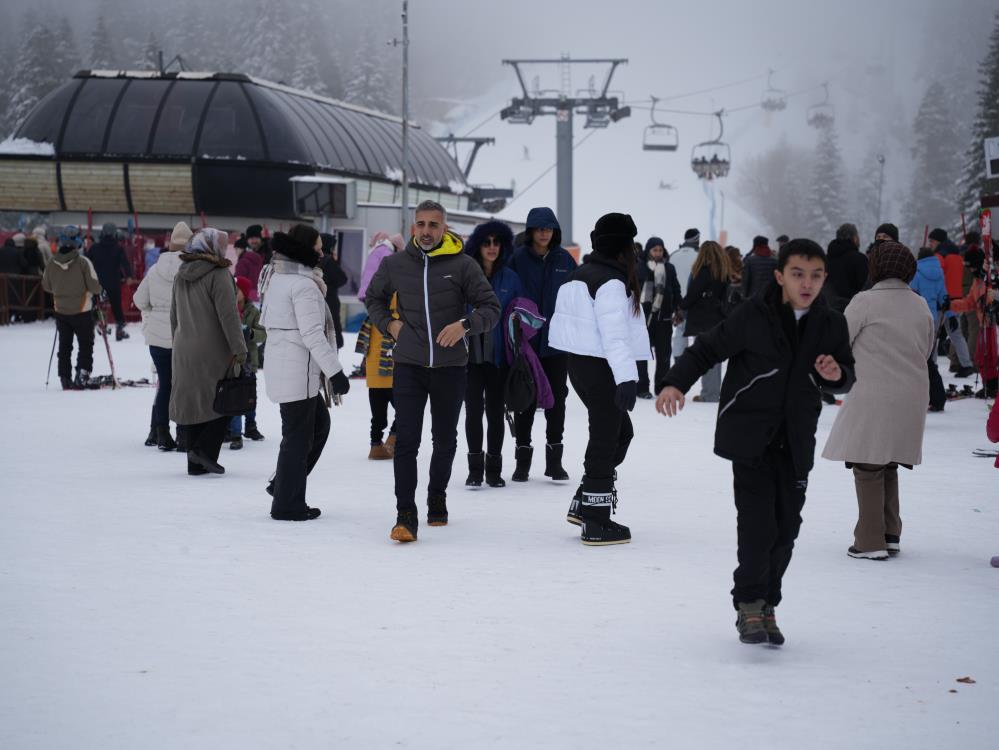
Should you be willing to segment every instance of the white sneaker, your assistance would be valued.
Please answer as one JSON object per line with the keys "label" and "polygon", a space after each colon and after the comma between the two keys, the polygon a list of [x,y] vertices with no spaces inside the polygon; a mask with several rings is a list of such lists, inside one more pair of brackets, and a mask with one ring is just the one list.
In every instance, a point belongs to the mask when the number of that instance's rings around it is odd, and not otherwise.
{"label": "white sneaker", "polygon": [[859,550],[853,546],[850,546],[848,550],[848,555],[854,558],[860,559],[881,560],[886,560],[889,556],[887,549],[864,552]]}

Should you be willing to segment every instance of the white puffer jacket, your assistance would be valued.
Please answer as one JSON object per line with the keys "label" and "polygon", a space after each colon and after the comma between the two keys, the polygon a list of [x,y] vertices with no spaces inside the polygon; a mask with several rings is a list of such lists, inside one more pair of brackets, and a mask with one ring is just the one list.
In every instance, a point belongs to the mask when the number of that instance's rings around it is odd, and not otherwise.
{"label": "white puffer jacket", "polygon": [[176,275],[181,265],[180,252],[162,252],[156,262],[145,276],[136,290],[133,299],[135,305],[142,313],[142,328],[147,346],[153,346],[168,349],[173,349],[170,319],[173,286]]}
{"label": "white puffer jacket", "polygon": [[616,384],[638,380],[637,360],[650,360],[649,336],[641,309],[636,313],[628,296],[623,273],[616,264],[608,263],[593,253],[585,264],[575,271],[567,282],[560,287],[556,301],[555,312],[550,323],[549,343],[553,348],[569,353],[606,359],[612,371]]}
{"label": "white puffer jacket", "polygon": [[338,357],[331,315],[324,296],[314,278],[312,269],[292,261],[273,262],[263,293],[263,301],[261,321],[267,332],[265,368],[266,394],[273,403],[284,403],[304,400],[317,396],[320,388],[320,374],[325,374],[328,379],[343,369]]}

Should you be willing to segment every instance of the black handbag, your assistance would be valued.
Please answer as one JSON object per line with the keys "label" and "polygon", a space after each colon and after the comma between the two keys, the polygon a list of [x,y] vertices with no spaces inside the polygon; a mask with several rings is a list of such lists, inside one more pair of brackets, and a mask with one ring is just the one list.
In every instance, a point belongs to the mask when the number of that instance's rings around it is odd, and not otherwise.
{"label": "black handbag", "polygon": [[218,414],[231,417],[244,415],[255,410],[257,401],[256,388],[256,375],[243,365],[237,375],[234,368],[227,369],[222,379],[217,382],[213,408]]}

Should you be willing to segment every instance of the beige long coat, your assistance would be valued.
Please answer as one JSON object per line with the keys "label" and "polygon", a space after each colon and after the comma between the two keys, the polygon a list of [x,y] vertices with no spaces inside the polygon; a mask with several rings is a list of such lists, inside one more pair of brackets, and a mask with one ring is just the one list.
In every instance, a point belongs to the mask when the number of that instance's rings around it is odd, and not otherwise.
{"label": "beige long coat", "polygon": [[893,462],[908,465],[920,464],[929,393],[927,362],[935,346],[935,327],[925,301],[900,279],[885,279],[868,291],[857,294],[845,310],[856,367],[857,381],[837,417],[822,455],[829,460],[881,465]]}
{"label": "beige long coat", "polygon": [[183,263],[176,276],[173,288],[173,301],[170,315],[173,341],[172,358],[172,387],[169,410],[171,420],[182,425],[201,424],[221,417],[213,408],[216,386],[225,373],[234,356],[247,351],[236,303],[235,285],[226,265],[211,256],[182,254]]}

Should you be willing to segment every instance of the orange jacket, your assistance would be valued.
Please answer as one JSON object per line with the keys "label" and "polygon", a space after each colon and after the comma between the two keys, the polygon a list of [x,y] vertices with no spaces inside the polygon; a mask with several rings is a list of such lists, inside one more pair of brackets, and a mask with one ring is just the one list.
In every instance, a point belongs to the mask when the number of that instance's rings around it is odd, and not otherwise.
{"label": "orange jacket", "polygon": [[984,280],[976,277],[973,281],[967,296],[951,299],[950,310],[957,313],[975,312],[979,320],[979,323],[983,323],[984,310],[980,302],[986,291]]}
{"label": "orange jacket", "polygon": [[962,257],[957,253],[953,253],[946,256],[937,253],[936,257],[940,263],[944,273],[947,294],[954,300],[963,296],[963,285],[964,265]]}

